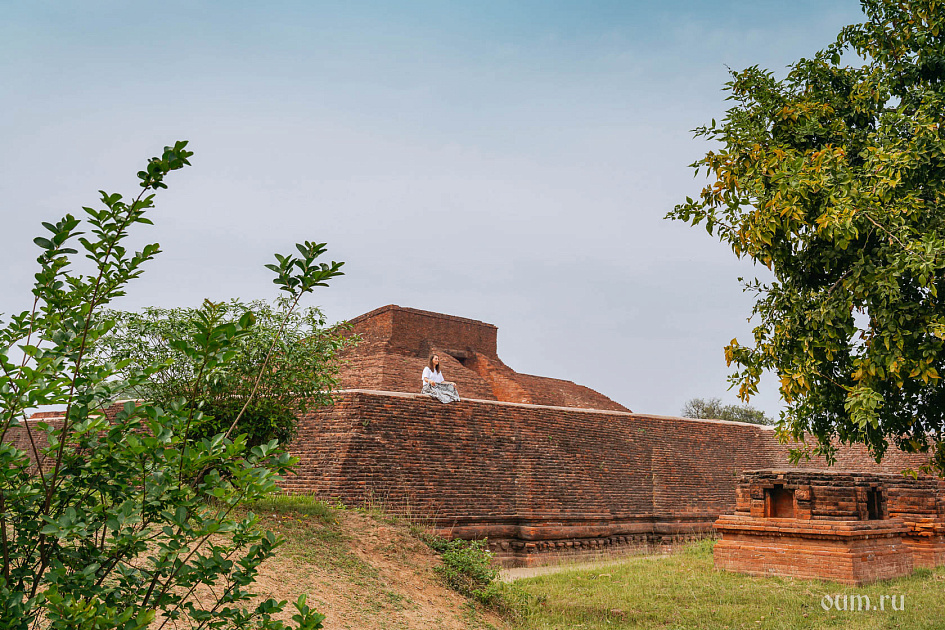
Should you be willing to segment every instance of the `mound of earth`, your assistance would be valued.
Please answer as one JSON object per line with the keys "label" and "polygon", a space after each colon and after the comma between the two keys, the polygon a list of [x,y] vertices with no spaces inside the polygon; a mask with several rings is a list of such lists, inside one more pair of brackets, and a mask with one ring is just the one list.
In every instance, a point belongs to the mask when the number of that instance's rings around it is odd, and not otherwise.
{"label": "mound of earth", "polygon": [[506,629],[511,627],[497,615],[447,588],[434,570],[441,562],[437,554],[418,538],[408,525],[379,513],[341,509],[321,510],[320,514],[274,502],[253,507],[265,526],[286,539],[276,556],[262,565],[255,588],[261,596],[294,601],[302,594],[307,594],[309,605],[327,617],[323,626],[329,630],[357,629],[440,630]]}

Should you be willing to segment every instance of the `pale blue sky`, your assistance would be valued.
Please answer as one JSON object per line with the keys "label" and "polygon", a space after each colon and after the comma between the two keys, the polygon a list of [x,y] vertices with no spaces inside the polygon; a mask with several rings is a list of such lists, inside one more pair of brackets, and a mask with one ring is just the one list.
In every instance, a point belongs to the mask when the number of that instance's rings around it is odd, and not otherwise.
{"label": "pale blue sky", "polygon": [[[828,44],[843,25],[861,19],[857,1],[785,2],[161,2],[0,2],[0,191],[4,240],[0,313],[26,308],[38,224],[95,202],[97,189],[132,193],[137,168],[166,143],[187,138],[196,152],[191,169],[173,175],[153,217],[157,225],[140,238],[161,242],[164,252],[132,288],[122,306],[197,304],[201,298],[273,296],[264,263],[300,239],[327,241],[333,258],[347,261],[347,275],[310,300],[337,321],[391,303],[481,319],[499,326],[499,355],[515,370],[585,383],[640,412],[675,414],[692,396],[720,396],[732,403],[721,349],[733,336],[748,341],[750,302],[735,279],[754,271],[702,231],[661,220],[665,213],[699,186],[687,166],[709,147],[692,139],[689,129],[723,115],[726,69],[758,64],[782,73],[785,65]],[[774,414],[779,408],[774,378],[753,403]]]}

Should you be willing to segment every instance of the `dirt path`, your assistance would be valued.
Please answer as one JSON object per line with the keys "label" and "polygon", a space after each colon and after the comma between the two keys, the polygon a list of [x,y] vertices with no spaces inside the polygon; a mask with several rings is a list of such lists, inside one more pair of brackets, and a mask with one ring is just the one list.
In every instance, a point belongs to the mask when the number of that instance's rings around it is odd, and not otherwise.
{"label": "dirt path", "polygon": [[500,570],[500,580],[504,582],[512,582],[516,580],[550,574],[571,571],[591,570],[610,567],[642,559],[648,559],[668,557],[668,554],[646,554],[648,555],[625,556],[617,559],[567,563],[547,566],[511,568]]}

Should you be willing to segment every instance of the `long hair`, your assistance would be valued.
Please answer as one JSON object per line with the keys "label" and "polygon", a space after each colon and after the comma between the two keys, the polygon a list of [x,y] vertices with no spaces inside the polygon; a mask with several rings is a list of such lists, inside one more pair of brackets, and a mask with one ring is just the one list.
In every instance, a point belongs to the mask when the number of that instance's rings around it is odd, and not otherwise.
{"label": "long hair", "polygon": [[434,356],[438,356],[438,354],[434,354],[430,356],[430,357],[428,366],[432,372],[438,373],[440,372],[439,368],[439,364],[438,363],[435,367],[433,360]]}

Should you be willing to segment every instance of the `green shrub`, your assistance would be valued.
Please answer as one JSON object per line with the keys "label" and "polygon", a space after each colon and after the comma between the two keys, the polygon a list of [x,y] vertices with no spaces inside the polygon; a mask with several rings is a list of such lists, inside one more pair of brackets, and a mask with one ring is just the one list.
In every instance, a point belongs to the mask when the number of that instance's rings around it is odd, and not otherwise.
{"label": "green shrub", "polygon": [[484,603],[488,603],[487,588],[498,578],[499,572],[492,564],[493,553],[487,549],[485,540],[467,540],[455,539],[446,543],[440,555],[444,566],[435,568],[450,587],[463,595],[470,596]]}
{"label": "green shrub", "polygon": [[411,526],[411,532],[432,549],[440,554],[444,566],[434,568],[450,588],[488,607],[510,619],[518,619],[524,616],[529,604],[534,598],[513,584],[507,584],[499,581],[499,569],[493,565],[493,553],[487,549],[487,539],[478,540],[446,539],[418,526]]}
{"label": "green shrub", "polygon": [[[138,173],[141,190],[133,199],[101,192],[102,208],[85,208],[85,222],[69,214],[55,223],[43,222],[46,234],[33,240],[42,251],[28,308],[0,323],[0,628],[64,630],[145,630],[169,624],[173,627],[287,630],[287,624],[274,618],[287,604],[271,599],[254,602],[253,584],[260,564],[273,556],[282,541],[261,528],[256,515],[237,509],[241,502],[263,500],[277,490],[277,481],[297,462],[274,440],[250,447],[236,417],[215,435],[199,438],[194,431],[202,419],[199,402],[207,399],[219,375],[225,374],[256,323],[251,312],[229,320],[219,305],[208,301],[196,313],[192,330],[167,341],[193,365],[199,366],[179,398],[160,405],[151,400],[129,402],[113,417],[104,413],[124,390],[144,385],[165,367],[164,362],[142,364],[132,373],[120,373],[128,364],[108,362],[96,350],[117,322],[103,312],[160,250],[152,243],[133,253],[126,247],[130,229],[152,223],[147,215],[166,175],[189,164],[186,142],[177,142]],[[296,246],[300,255],[276,255],[275,283],[292,298],[284,316],[291,317],[300,298],[339,273],[340,263],[317,263],[325,245],[307,242]],[[296,603],[292,626],[301,630],[321,629],[324,617],[308,607],[304,595]],[[26,422],[28,410],[49,405],[63,409],[61,422]],[[12,432],[22,432],[28,440],[11,442]],[[81,262],[90,276],[74,269]],[[248,403],[260,392],[251,390]],[[261,376],[269,364],[259,365]]]}
{"label": "green shrub", "polygon": [[[338,386],[339,352],[353,344],[357,338],[347,334],[347,326],[328,326],[326,318],[318,308],[297,308],[293,297],[283,296],[272,302],[260,300],[245,303],[235,299],[217,304],[218,316],[223,324],[238,322],[249,314],[254,324],[232,344],[229,360],[215,370],[196,403],[203,417],[190,428],[193,439],[211,438],[218,433],[225,433],[238,416],[237,432],[246,434],[249,448],[274,440],[287,445],[297,434],[297,419],[311,409],[332,403],[331,391]],[[193,380],[205,367],[179,348],[178,340],[191,337],[198,332],[201,316],[200,308],[150,308],[137,312],[106,311],[105,316],[116,323],[99,341],[94,357],[122,366],[118,375],[128,384],[121,393],[124,398],[150,400],[166,406],[171,401],[189,397]],[[131,384],[136,373],[151,365],[160,365],[159,369],[143,382]]]}

